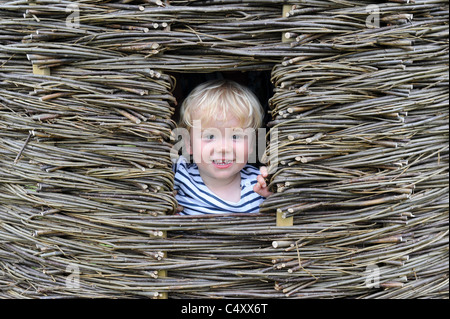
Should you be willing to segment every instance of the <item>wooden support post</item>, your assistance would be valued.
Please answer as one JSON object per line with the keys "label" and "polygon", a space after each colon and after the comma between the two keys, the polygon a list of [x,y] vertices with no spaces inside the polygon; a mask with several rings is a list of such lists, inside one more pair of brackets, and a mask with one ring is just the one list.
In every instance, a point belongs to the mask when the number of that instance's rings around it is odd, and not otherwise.
{"label": "wooden support post", "polygon": [[285,218],[283,216],[283,212],[277,212],[276,219],[276,226],[284,227],[293,226],[293,217],[289,217]]}
{"label": "wooden support post", "polygon": [[50,68],[39,68],[38,66],[34,65],[33,66],[33,74],[40,75],[48,75],[46,76],[50,75],[51,71],[50,73]]}
{"label": "wooden support post", "polygon": [[[282,227],[294,226],[293,225],[293,217],[289,217],[285,218],[283,216],[283,212],[277,212],[276,217],[276,225]],[[282,16],[286,18],[286,14],[291,10],[292,6],[293,5],[283,5]],[[285,34],[287,33],[283,32],[282,37],[282,42],[289,42],[293,40],[286,38]]]}

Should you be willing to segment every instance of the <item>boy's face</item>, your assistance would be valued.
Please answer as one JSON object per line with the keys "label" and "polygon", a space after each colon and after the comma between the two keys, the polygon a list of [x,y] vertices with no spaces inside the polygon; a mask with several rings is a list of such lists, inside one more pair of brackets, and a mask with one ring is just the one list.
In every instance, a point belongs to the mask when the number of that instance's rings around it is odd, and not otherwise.
{"label": "boy's face", "polygon": [[240,127],[239,121],[234,118],[221,121],[207,121],[210,123],[203,123],[199,120],[194,120],[194,126],[191,130],[191,150],[194,161],[197,165],[202,178],[208,178],[210,182],[216,180],[224,180],[236,178],[237,175],[247,163],[250,154],[253,150],[252,144],[255,139],[255,133],[253,129],[247,129]]}

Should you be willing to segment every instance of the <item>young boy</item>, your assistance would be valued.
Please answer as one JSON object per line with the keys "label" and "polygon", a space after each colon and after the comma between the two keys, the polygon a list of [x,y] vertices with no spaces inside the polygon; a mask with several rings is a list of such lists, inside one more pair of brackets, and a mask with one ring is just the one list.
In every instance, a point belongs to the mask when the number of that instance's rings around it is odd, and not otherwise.
{"label": "young boy", "polygon": [[254,151],[255,132],[261,126],[263,118],[263,110],[256,96],[247,88],[235,82],[226,80],[212,80],[204,83],[196,87],[185,100],[181,106],[179,127],[186,129],[189,133],[189,138],[184,139],[187,152],[192,155],[193,163],[182,155],[174,166],[176,198],[180,207],[181,214],[187,215],[208,214],[239,213],[253,213],[258,212],[260,203],[272,193],[268,191],[264,178],[268,176],[265,167],[260,171],[247,163],[250,155]]}

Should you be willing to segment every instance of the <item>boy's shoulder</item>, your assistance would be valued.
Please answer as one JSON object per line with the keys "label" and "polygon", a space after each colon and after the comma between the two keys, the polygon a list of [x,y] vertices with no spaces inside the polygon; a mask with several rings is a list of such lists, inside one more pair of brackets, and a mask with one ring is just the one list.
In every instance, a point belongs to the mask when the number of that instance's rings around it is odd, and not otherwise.
{"label": "boy's shoulder", "polygon": [[187,169],[190,165],[189,161],[184,156],[180,155],[176,160],[176,162],[173,158],[173,171],[176,172],[181,168],[182,169]]}
{"label": "boy's shoulder", "polygon": [[197,164],[196,164],[192,162],[184,156],[180,155],[177,160],[173,163],[172,169],[175,174],[179,171],[184,173],[188,175],[192,174],[197,175],[198,171],[198,169]]}
{"label": "boy's shoulder", "polygon": [[182,155],[178,155],[176,158],[172,158],[172,162],[174,162],[174,164],[186,163],[187,161],[187,159]]}

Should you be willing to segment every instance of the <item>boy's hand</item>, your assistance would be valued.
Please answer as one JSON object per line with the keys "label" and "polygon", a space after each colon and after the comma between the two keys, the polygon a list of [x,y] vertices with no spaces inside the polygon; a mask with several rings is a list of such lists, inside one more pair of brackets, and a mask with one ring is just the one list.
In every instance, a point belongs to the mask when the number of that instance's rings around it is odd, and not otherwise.
{"label": "boy's hand", "polygon": [[257,182],[254,187],[253,190],[258,194],[263,197],[267,198],[269,196],[273,194],[273,193],[269,191],[265,179],[268,175],[268,173],[267,168],[264,166],[260,168],[261,175],[260,173],[257,178]]}

